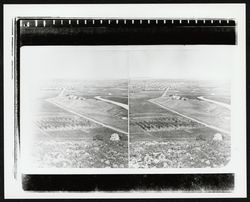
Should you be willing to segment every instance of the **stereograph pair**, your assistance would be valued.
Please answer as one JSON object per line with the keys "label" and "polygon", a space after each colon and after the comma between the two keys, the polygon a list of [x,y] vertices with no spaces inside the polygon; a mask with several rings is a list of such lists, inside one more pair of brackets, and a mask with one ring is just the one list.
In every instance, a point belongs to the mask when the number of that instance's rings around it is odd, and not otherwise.
{"label": "stereograph pair", "polygon": [[[83,187],[79,180],[76,184],[80,186],[68,185],[65,179],[72,175],[94,174],[96,180],[99,174],[124,174],[129,178],[134,174],[139,176],[130,179],[138,179],[139,185],[127,184],[117,190],[140,190],[143,183],[151,189],[159,191],[167,190],[209,192],[217,192],[234,194],[235,186],[238,190],[239,182],[236,178],[240,141],[244,139],[244,131],[240,130],[244,111],[237,96],[243,96],[239,89],[243,89],[244,66],[243,61],[243,26],[241,17],[236,10],[234,15],[215,15],[215,17],[191,17],[190,13],[179,18],[169,16],[165,17],[162,9],[160,17],[119,16],[115,17],[100,16],[84,17],[71,16],[67,17],[56,17],[52,13],[48,16],[19,15],[8,19],[12,21],[12,78],[9,82],[13,88],[13,121],[13,157],[14,179],[21,179],[23,191],[79,191],[94,190],[103,191],[105,187],[97,183],[91,188]],[[168,174],[179,182],[180,186],[167,185],[162,182],[151,181],[156,187],[152,187],[143,175],[160,175],[165,179]],[[44,187],[50,182],[54,182],[53,186],[47,189]],[[178,181],[182,175],[186,181]],[[211,184],[207,178],[217,182]],[[177,173],[184,174],[173,177]]]}
{"label": "stereograph pair", "polygon": [[[234,57],[233,47],[189,47],[175,46],[158,48],[146,47],[127,48],[119,47],[98,48],[86,47],[55,47],[22,47],[20,55],[21,83],[20,93],[22,96],[20,101],[23,112],[30,112],[21,117],[21,144],[22,150],[27,158],[27,166],[37,165],[39,167],[100,168],[104,167],[119,168],[129,167],[142,168],[163,168],[192,167],[196,168],[225,166],[230,160],[230,75]],[[176,58],[183,58],[182,61],[176,63]],[[204,64],[197,63],[197,57]],[[217,72],[226,72],[221,74]]]}

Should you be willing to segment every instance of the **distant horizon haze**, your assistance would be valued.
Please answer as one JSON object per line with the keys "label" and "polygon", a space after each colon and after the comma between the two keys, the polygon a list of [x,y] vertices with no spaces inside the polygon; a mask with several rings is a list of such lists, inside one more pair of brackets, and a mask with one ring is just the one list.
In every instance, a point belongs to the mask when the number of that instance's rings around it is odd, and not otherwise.
{"label": "distant horizon haze", "polygon": [[163,48],[160,46],[154,46],[154,48],[142,47],[128,50],[123,48],[115,47],[100,47],[92,48],[81,46],[25,46],[21,48],[21,70],[31,77],[35,80],[44,78],[59,79],[80,79],[93,80],[126,79],[172,79],[205,80],[230,80],[233,69],[235,65],[235,50],[234,46],[178,46],[166,46]]}

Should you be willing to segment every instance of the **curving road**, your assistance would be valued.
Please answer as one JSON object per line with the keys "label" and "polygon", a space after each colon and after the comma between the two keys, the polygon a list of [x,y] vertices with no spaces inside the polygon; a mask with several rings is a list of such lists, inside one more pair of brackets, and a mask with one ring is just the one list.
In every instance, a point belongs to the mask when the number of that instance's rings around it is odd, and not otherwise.
{"label": "curving road", "polygon": [[198,99],[209,102],[219,105],[226,108],[230,109],[232,107],[228,104],[224,103],[209,99],[202,97],[204,96],[199,96],[201,97],[198,97]]}
{"label": "curving road", "polygon": [[169,91],[170,87],[167,87],[164,91],[162,95],[161,96],[161,97],[165,97],[166,96],[168,91]]}
{"label": "curving road", "polygon": [[128,105],[121,103],[106,99],[102,98],[99,96],[95,96],[96,99],[106,102],[119,106],[127,110],[128,110],[129,106],[128,108]]}

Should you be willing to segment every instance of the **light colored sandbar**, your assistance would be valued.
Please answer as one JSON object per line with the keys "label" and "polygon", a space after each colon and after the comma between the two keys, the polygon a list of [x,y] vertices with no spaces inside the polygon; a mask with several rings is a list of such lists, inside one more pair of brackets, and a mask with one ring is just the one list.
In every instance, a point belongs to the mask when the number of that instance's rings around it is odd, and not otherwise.
{"label": "light colored sandbar", "polygon": [[106,102],[119,106],[127,110],[128,110],[129,106],[128,108],[128,105],[121,103],[106,99],[103,98],[99,96],[95,96],[96,99]]}
{"label": "light colored sandbar", "polygon": [[201,97],[198,97],[198,99],[209,102],[216,104],[229,109],[230,111],[231,106],[228,104],[221,102],[220,102],[213,100],[205,98],[203,96],[199,96]]}

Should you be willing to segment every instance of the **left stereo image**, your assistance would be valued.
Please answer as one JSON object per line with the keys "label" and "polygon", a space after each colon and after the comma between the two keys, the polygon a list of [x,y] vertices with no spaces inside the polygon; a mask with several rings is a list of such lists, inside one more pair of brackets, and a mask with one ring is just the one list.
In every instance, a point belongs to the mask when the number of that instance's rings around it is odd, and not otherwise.
{"label": "left stereo image", "polygon": [[128,74],[126,66],[126,53],[122,51],[71,46],[57,47],[59,46],[44,46],[40,47],[36,46],[23,46],[20,51],[20,67],[21,71],[20,76],[20,95],[21,151],[21,158],[25,160],[24,166],[42,168],[102,168],[106,167],[117,168],[121,168],[128,167],[128,82],[127,78]]}

